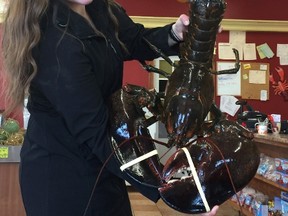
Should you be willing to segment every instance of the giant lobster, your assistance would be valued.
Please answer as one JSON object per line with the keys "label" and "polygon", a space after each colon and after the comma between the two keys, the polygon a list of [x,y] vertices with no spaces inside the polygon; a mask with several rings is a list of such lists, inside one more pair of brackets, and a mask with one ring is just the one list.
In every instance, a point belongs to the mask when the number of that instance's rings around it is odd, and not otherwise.
{"label": "giant lobster", "polygon": [[[236,73],[239,68],[239,60],[237,50],[234,50],[236,57],[235,69],[220,71],[212,71],[212,65],[213,53],[217,32],[226,7],[226,2],[222,0],[190,0],[190,23],[186,34],[180,48],[180,61],[171,75],[167,75],[168,81],[162,102],[161,94],[138,86],[127,85],[113,95],[110,101],[112,146],[115,152],[115,157],[119,162],[121,170],[137,181],[151,187],[157,187],[162,198],[166,204],[178,211],[191,214],[206,212],[215,205],[220,205],[248,184],[255,174],[259,164],[259,154],[256,146],[253,141],[253,134],[237,123],[224,118],[221,112],[214,103],[213,74],[219,75],[225,73]],[[165,124],[168,135],[167,147],[177,146],[177,150],[167,161],[163,166],[160,162],[154,142],[147,127],[159,120]],[[178,180],[172,176],[180,170],[188,168],[192,172]],[[153,114],[150,118],[145,117],[144,106]],[[215,117],[210,121],[204,121],[209,111]],[[152,50],[159,51],[159,50],[147,41]],[[146,69],[154,71],[158,70],[146,65]],[[160,51],[159,54],[168,59]]]}

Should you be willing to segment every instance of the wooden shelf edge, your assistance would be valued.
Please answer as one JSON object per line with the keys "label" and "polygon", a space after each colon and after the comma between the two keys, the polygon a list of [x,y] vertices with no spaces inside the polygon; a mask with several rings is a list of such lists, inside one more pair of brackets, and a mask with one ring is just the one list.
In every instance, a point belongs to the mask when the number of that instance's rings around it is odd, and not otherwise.
{"label": "wooden shelf edge", "polygon": [[257,174],[254,178],[266,183],[275,187],[286,192],[288,192],[288,188],[287,188],[276,183],[261,176]]}
{"label": "wooden shelf edge", "polygon": [[262,135],[256,135],[258,134],[254,135],[254,142],[256,142],[262,145],[262,144],[269,145],[274,147],[278,147],[286,149],[288,149],[288,146],[287,139],[286,135],[278,135],[280,136],[274,135],[266,135],[268,136]]}

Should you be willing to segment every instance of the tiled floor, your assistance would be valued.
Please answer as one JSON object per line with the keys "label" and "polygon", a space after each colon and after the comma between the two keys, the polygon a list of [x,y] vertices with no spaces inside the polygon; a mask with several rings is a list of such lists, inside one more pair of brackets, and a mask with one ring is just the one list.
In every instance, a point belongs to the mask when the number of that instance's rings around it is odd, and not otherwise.
{"label": "tiled floor", "polygon": [[[184,214],[176,211],[167,206],[162,200],[158,200],[157,204],[149,200],[139,193],[132,190],[130,192],[129,190],[129,195],[134,215],[135,216],[187,216],[192,214]],[[217,216],[239,216],[238,212],[233,209],[229,204],[230,203],[223,203],[225,204],[221,205],[219,211],[218,210]]]}

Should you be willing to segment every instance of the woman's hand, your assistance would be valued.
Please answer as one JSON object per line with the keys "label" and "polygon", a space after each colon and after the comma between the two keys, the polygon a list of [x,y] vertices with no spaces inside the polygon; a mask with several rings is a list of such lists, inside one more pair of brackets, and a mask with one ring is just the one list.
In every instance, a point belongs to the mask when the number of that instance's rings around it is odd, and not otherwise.
{"label": "woman's hand", "polygon": [[188,28],[189,22],[189,18],[187,15],[183,14],[181,15],[180,15],[176,22],[173,24],[171,29],[169,33],[168,42],[169,45],[172,46],[178,43],[183,41],[184,39],[184,32],[186,32]]}
{"label": "woman's hand", "polygon": [[219,208],[219,206],[214,206],[211,211],[206,213],[200,214],[200,216],[216,216],[216,214]]}
{"label": "woman's hand", "polygon": [[183,41],[183,38],[184,34],[182,33],[186,32],[189,24],[190,23],[189,18],[187,15],[183,14],[181,15],[180,15],[176,22],[172,25],[172,30],[180,40],[181,41]]}
{"label": "woman's hand", "polygon": [[[188,16],[185,14],[181,14],[177,20],[172,26],[172,28],[171,30],[175,36],[178,40],[177,42],[180,42],[184,40],[184,33],[187,32],[189,23],[190,23],[189,16]],[[221,26],[219,26],[218,31],[218,33],[221,33],[223,29]]]}

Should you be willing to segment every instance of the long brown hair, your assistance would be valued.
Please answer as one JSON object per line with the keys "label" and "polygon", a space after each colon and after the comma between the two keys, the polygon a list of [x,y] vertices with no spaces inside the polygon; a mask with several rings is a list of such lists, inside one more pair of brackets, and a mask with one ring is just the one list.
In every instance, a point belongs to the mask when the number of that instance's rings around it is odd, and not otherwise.
{"label": "long brown hair", "polygon": [[37,70],[37,66],[32,54],[32,50],[38,43],[41,35],[40,30],[39,21],[49,5],[49,0],[14,0],[9,5],[6,17],[3,24],[4,29],[3,36],[2,45],[5,69],[5,78],[7,82],[5,91],[6,105],[5,113],[8,114],[10,113],[19,106],[23,104],[24,98],[27,90],[31,81],[35,75]]}
{"label": "long brown hair", "polygon": [[[17,108],[22,106],[25,97],[28,91],[31,81],[35,76],[37,72],[37,65],[32,55],[32,50],[36,47],[40,40],[41,35],[40,26],[40,20],[47,10],[49,5],[54,0],[14,0],[9,5],[7,14],[3,24],[3,36],[2,45],[5,69],[4,69],[6,85],[5,88],[5,99],[6,105],[4,115],[8,115]],[[115,27],[116,37],[125,51],[125,45],[118,39],[117,20],[113,14],[110,7],[112,5],[119,5],[113,0],[106,0],[110,18],[113,22]],[[68,0],[56,0],[55,2],[60,1],[64,3]]]}

